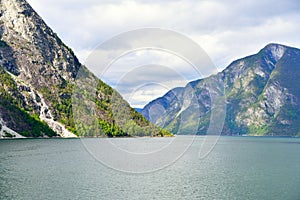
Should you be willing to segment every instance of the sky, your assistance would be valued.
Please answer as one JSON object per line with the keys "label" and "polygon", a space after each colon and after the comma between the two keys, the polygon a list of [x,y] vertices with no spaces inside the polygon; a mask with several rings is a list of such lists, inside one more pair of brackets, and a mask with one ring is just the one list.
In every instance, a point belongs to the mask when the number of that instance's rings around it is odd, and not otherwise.
{"label": "sky", "polygon": [[[117,89],[132,106],[140,108],[152,100],[163,95],[169,90],[175,87],[182,87],[190,81],[208,76],[222,70],[234,60],[256,53],[269,43],[277,43],[300,48],[300,3],[296,0],[287,0],[283,1],[271,0],[246,0],[242,1],[226,0],[194,0],[180,1],[176,0],[164,1],[131,0],[127,1],[114,0],[27,0],[44,20],[75,53],[81,62],[86,65],[105,82]],[[123,47],[111,55],[111,50],[118,46],[118,36],[147,28],[157,28],[175,33],[191,40],[202,48],[201,55],[205,54],[203,63],[209,59],[215,68],[204,67],[199,70],[195,66],[177,52],[160,49],[139,48]],[[90,59],[103,44],[110,44],[110,50],[107,54],[111,60],[110,64],[104,69],[98,66],[100,62]],[[155,41],[160,41],[159,36],[151,39]],[[141,40],[148,40],[144,33]],[[117,57],[116,52],[121,54]]]}

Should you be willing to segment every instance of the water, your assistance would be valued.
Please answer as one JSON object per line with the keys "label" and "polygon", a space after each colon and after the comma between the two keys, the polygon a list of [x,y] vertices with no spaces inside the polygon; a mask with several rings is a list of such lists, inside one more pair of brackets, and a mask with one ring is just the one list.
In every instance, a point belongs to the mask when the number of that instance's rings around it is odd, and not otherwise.
{"label": "water", "polygon": [[[221,137],[214,149],[205,159],[198,159],[199,149],[204,137],[197,137],[195,141],[182,157],[173,164],[161,170],[144,174],[125,173],[109,168],[91,156],[79,139],[37,139],[15,140],[0,140],[0,199],[106,199],[173,199],[258,199],[300,199],[300,139],[294,138],[263,138],[241,137]],[[136,139],[115,139],[116,143],[120,142],[125,146],[130,146],[136,141],[143,144],[143,140],[137,140]],[[159,142],[166,143],[173,138],[159,138],[151,141],[155,143]]]}

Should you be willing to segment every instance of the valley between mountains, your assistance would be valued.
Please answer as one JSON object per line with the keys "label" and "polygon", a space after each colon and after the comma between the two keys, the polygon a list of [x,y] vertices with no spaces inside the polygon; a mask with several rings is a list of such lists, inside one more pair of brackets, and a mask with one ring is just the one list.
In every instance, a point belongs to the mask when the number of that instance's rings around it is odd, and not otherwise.
{"label": "valley between mountains", "polygon": [[[170,136],[174,134],[193,134],[206,135],[212,121],[212,98],[216,93],[219,97],[216,102],[223,101],[226,109],[222,131],[215,134],[230,135],[285,136],[300,136],[300,49],[277,44],[269,44],[256,54],[234,61],[220,73],[191,82],[186,87],[174,88],[163,96],[147,104],[139,113],[126,102],[118,92],[103,82],[90,72],[87,67],[81,64],[71,49],[65,44],[61,40],[25,0],[1,0],[0,7],[0,138],[49,137],[115,137]],[[84,90],[79,90],[75,84],[77,76],[80,70],[87,74],[89,79],[95,83],[95,97],[91,98]],[[86,105],[95,107],[94,114],[95,120],[89,120],[89,113],[87,107],[81,107],[75,114],[72,108],[72,96],[75,90],[81,92],[82,100]],[[73,117],[82,115],[84,123],[78,123]],[[183,120],[183,116],[190,117]]]}

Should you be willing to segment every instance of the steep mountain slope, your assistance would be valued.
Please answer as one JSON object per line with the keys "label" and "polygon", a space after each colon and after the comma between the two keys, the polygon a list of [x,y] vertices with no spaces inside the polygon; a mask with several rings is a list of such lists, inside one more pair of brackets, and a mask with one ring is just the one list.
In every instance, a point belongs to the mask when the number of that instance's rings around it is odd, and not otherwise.
{"label": "steep mountain slope", "polygon": [[[211,95],[218,93],[221,94],[223,89],[226,100],[226,115],[222,134],[229,135],[238,135],[242,134],[257,135],[285,135],[292,136],[300,134],[300,91],[299,87],[300,81],[298,77],[300,70],[300,50],[282,45],[276,44],[269,44],[257,54],[240,59],[229,65],[226,69],[219,73],[210,77],[189,83],[185,88],[176,88],[170,91],[164,96],[153,101],[144,107],[142,114],[152,122],[168,129],[174,132],[178,132],[178,123],[184,100],[192,95],[196,95],[198,100],[197,105],[193,105],[192,109],[199,112],[199,118],[188,122],[197,128],[197,134],[206,134],[210,122],[211,104]],[[184,127],[182,133],[188,133]],[[184,111],[191,108],[190,104]],[[199,119],[199,123],[194,122]],[[187,88],[193,88],[192,90]]]}
{"label": "steep mountain slope", "polygon": [[[0,64],[1,76],[0,93],[0,119],[2,125],[18,132],[22,135],[35,137],[44,135],[51,136],[59,135],[63,137],[90,136],[94,136],[95,134],[90,127],[83,125],[79,131],[76,129],[72,111],[72,94],[76,77],[79,69],[88,72],[86,67],[81,65],[71,49],[67,47],[49,27],[45,23],[25,0],[0,0]],[[116,91],[92,75],[91,75],[97,83],[97,97],[94,99],[90,99],[91,103],[97,104],[97,120],[105,134],[109,136],[138,135],[156,135],[164,132],[150,123],[141,115],[129,106]],[[129,123],[126,126],[120,127],[115,123],[111,104],[113,96],[124,107],[122,111],[131,113],[126,119]]]}

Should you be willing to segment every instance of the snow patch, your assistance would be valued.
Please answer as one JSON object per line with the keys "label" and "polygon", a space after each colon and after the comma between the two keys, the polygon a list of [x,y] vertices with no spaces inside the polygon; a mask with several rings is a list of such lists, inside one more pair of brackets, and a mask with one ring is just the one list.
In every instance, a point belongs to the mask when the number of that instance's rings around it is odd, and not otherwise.
{"label": "snow patch", "polygon": [[270,50],[272,54],[272,56],[275,60],[276,62],[281,59],[284,54],[286,49],[284,49],[286,48],[280,45],[274,45],[270,47]]}

